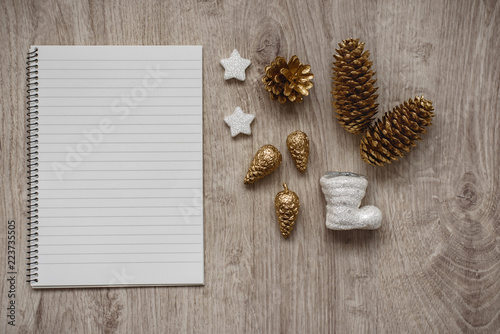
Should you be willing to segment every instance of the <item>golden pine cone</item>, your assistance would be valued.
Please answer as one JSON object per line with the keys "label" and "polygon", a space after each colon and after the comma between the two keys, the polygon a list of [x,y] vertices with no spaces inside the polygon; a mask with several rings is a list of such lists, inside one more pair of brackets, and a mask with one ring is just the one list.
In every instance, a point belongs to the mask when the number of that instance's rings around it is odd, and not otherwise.
{"label": "golden pine cone", "polygon": [[270,174],[279,167],[282,161],[282,156],[278,149],[272,145],[267,144],[263,146],[258,150],[253,159],[244,180],[244,184],[251,184],[260,179]]}
{"label": "golden pine cone", "polygon": [[360,147],[360,153],[363,160],[367,163],[373,165],[381,166],[396,160],[409,152],[412,146],[416,146],[415,140],[421,140],[420,134],[426,133],[426,126],[432,125],[431,121],[434,116],[432,102],[422,97],[418,96],[413,99],[411,99],[396,107],[390,112],[386,112],[382,119],[377,121],[374,125],[370,126],[363,136]]}
{"label": "golden pine cone", "polygon": [[296,193],[288,189],[286,183],[283,183],[284,190],[278,193],[275,198],[275,207],[279,225],[280,231],[284,238],[288,237],[292,231],[299,212],[300,203],[299,198]]}
{"label": "golden pine cone", "polygon": [[301,172],[305,172],[307,167],[308,160],[309,154],[309,140],[307,134],[298,130],[288,135],[286,143],[289,150],[297,168]]}
{"label": "golden pine cone", "polygon": [[332,92],[334,99],[333,105],[335,109],[337,118],[341,126],[349,132],[355,134],[363,133],[366,128],[371,124],[378,109],[376,102],[378,95],[375,93],[378,88],[374,86],[377,80],[372,77],[377,73],[370,68],[374,64],[369,60],[370,52],[364,50],[365,43],[358,40],[360,39],[347,39],[339,44],[339,49],[336,49],[337,54],[334,55],[335,61],[333,64],[333,88]]}
{"label": "golden pine cone", "polygon": [[283,104],[288,100],[292,102],[300,102],[303,100],[303,96],[307,96],[309,94],[308,90],[313,87],[313,83],[310,81],[315,77],[310,71],[310,65],[301,64],[297,56],[295,55],[291,57],[289,62],[287,63],[285,58],[279,56],[269,65],[265,67],[265,74],[262,79],[262,81],[265,85],[265,89],[270,93],[271,99],[276,100]]}

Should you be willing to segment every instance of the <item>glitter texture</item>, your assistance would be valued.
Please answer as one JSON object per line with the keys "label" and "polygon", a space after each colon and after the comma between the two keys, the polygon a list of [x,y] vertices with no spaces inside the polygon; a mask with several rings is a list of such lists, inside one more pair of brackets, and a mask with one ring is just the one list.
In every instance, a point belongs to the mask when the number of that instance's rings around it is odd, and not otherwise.
{"label": "glitter texture", "polygon": [[309,140],[307,134],[301,131],[297,130],[288,135],[286,142],[288,148],[294,162],[297,168],[301,172],[306,172],[307,166],[309,155]]}
{"label": "glitter texture", "polygon": [[223,59],[220,60],[220,64],[224,67],[225,71],[224,75],[224,79],[227,80],[235,78],[241,81],[245,81],[245,70],[252,62],[248,59],[242,58],[239,53],[235,48],[229,58]]}
{"label": "glitter texture", "polygon": [[294,192],[288,189],[287,184],[283,183],[284,190],[278,193],[275,198],[275,208],[281,233],[285,239],[288,238],[293,229],[299,212],[300,204],[298,195]]}
{"label": "glitter texture", "polygon": [[327,203],[326,224],[327,228],[334,230],[369,229],[376,229],[380,227],[382,218],[382,213],[376,206],[366,206],[359,208],[361,201],[365,195],[368,182],[365,176],[353,173],[345,172],[328,172],[319,180]]}
{"label": "glitter texture", "polygon": [[254,115],[245,113],[243,111],[238,105],[234,110],[233,114],[224,118],[225,123],[230,127],[231,132],[231,136],[234,137],[241,133],[248,135],[252,134],[251,133],[251,129],[250,125],[255,117]]}
{"label": "glitter texture", "polygon": [[270,174],[278,168],[282,161],[282,156],[278,149],[272,145],[268,144],[263,146],[258,150],[253,159],[246,175],[244,179],[244,184],[251,184],[261,179]]}

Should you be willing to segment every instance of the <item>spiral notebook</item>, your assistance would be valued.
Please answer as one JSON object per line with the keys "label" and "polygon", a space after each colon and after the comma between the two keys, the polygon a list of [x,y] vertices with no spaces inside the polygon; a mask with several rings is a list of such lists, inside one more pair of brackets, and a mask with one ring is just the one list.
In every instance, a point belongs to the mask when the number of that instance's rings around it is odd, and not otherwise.
{"label": "spiral notebook", "polygon": [[198,46],[32,46],[28,55],[28,194],[29,198],[28,247],[29,261],[28,280],[33,288],[183,285],[202,285],[204,280],[203,229],[202,47]]}

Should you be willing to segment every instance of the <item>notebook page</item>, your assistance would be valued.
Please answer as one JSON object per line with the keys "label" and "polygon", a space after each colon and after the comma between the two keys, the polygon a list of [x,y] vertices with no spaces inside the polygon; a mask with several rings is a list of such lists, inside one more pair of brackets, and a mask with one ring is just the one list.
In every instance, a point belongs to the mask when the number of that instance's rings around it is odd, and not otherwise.
{"label": "notebook page", "polygon": [[39,145],[38,222],[38,282],[32,283],[33,287],[168,285],[203,284],[203,216],[202,119],[202,48],[198,46],[38,46]]}

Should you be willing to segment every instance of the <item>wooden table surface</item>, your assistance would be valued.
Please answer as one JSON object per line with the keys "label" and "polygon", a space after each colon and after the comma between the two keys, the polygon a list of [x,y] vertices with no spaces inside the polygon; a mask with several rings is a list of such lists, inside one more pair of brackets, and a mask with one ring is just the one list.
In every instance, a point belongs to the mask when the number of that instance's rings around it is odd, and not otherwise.
{"label": "wooden table surface", "polygon": [[[167,2],[159,0],[139,1],[2,0],[0,7],[0,63],[1,249],[0,332],[15,333],[477,333],[496,333],[500,332],[500,193],[499,189],[500,143],[500,1],[386,1],[240,1],[218,0]],[[205,287],[114,288],[33,290],[25,281],[26,253],[25,56],[30,44],[107,45],[203,45],[204,113]],[[366,165],[359,156],[359,136],[348,134],[336,122],[331,104],[331,65],[336,44],[349,36],[362,38],[371,52],[378,78],[380,114],[409,98],[422,93],[434,102],[436,117],[424,140],[402,161],[382,168]],[[366,175],[370,183],[363,203],[377,205],[385,216],[380,230],[336,232],[325,229],[325,203],[318,180],[327,171],[350,171]],[[289,57],[296,54],[313,68],[314,88],[301,105],[284,105],[271,101],[260,80],[265,66],[278,55]],[[301,209],[294,233],[287,241],[280,236],[272,203],[283,181],[301,197]],[[270,142],[283,153],[283,164],[275,173],[253,186],[243,186],[243,177],[257,148]],[[8,290],[6,237],[8,220],[16,221],[17,250],[16,327],[7,324]],[[296,170],[284,144],[287,134],[298,129],[305,131],[312,141],[309,169],[303,176]],[[251,61],[245,82],[224,81],[219,59],[228,57],[234,48]],[[255,115],[251,136],[240,135],[233,140],[222,118],[238,106]]]}

